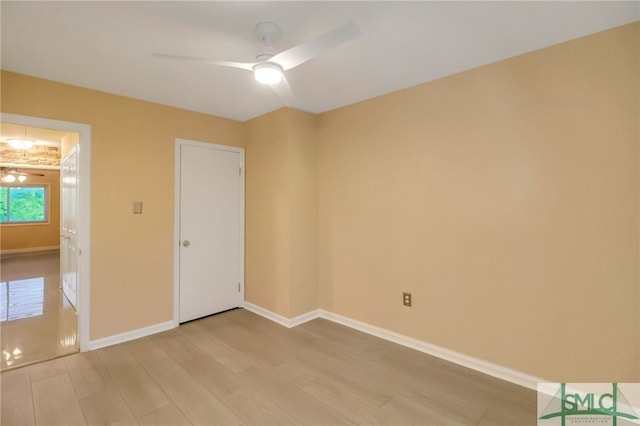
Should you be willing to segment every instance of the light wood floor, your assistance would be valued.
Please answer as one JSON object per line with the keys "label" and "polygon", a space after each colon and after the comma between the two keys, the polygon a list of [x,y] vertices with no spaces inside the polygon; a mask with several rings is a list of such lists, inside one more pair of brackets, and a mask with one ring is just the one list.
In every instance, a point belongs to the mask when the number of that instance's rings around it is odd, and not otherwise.
{"label": "light wood floor", "polygon": [[487,376],[324,320],[315,320],[292,329],[287,329],[245,310],[238,309],[183,325],[176,329],[138,340],[90,352],[76,354],[1,373],[1,425],[172,425],[295,425],[385,424],[390,425],[536,425],[536,392]]}

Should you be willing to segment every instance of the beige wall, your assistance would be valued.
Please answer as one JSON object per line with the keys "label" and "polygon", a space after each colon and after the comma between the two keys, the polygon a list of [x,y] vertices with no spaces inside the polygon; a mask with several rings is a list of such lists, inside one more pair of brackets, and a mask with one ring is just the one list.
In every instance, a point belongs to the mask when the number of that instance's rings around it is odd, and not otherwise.
{"label": "beige wall", "polygon": [[59,247],[60,219],[60,176],[59,171],[49,170],[25,170],[31,172],[46,175],[42,177],[38,176],[29,176],[25,184],[49,184],[48,200],[49,220],[47,224],[9,225],[2,225],[0,228],[0,245],[2,252],[17,252],[28,251],[32,249],[50,249]]}
{"label": "beige wall", "polygon": [[[636,381],[640,379],[639,277],[638,273],[639,113],[638,99],[640,23],[552,47],[324,114],[321,118],[318,153],[320,294],[322,308],[513,369],[555,381]],[[402,291],[413,292],[413,308],[402,307]]]}
{"label": "beige wall", "polygon": [[317,308],[317,230],[315,117],[309,114],[288,109],[281,109],[247,122],[246,153],[246,300],[287,317],[293,317]]}
{"label": "beige wall", "polygon": [[[91,196],[91,274],[90,339],[97,339],[168,321],[173,318],[173,253],[174,141],[177,137],[235,146],[244,146],[243,123],[30,77],[9,72],[2,72],[2,112],[91,124],[92,128]],[[144,201],[143,215],[132,215],[131,210],[134,199]]]}
{"label": "beige wall", "polygon": [[288,271],[291,254],[289,244],[290,220],[287,167],[287,142],[288,136],[286,110],[280,110],[246,122],[246,149],[245,158],[246,168],[245,183],[246,187],[245,240],[245,299],[250,302],[285,316],[290,316],[290,279]]}
{"label": "beige wall", "polygon": [[318,308],[318,273],[317,269],[318,259],[317,224],[317,146],[316,142],[317,128],[317,117],[300,111],[290,111],[289,167],[290,181],[291,234],[290,239],[292,257],[290,266],[292,287],[291,292],[291,317],[297,316]]}

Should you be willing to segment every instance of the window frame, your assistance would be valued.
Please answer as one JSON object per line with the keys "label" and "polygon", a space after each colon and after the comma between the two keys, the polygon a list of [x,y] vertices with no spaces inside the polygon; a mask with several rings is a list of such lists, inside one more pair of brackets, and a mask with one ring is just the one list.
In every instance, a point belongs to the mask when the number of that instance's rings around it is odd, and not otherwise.
{"label": "window frame", "polygon": [[[2,183],[0,187],[7,188],[7,221],[0,221],[0,226],[4,227],[7,226],[22,226],[45,225],[50,224],[50,183],[21,183],[17,182],[15,183]],[[44,192],[44,220],[32,221],[10,221],[10,188],[27,188],[25,187],[36,188],[43,188]]]}

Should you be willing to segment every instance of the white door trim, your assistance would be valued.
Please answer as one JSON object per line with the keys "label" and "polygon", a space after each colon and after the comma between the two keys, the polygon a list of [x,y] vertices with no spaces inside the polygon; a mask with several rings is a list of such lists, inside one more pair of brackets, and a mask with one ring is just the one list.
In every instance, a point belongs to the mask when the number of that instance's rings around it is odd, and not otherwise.
{"label": "white door trim", "polygon": [[78,177],[79,181],[78,204],[78,246],[80,254],[78,260],[78,336],[79,346],[81,351],[89,350],[90,338],[90,226],[91,162],[91,125],[87,124],[14,114],[0,113],[0,122],[79,133],[78,156]]}
{"label": "white door trim", "polygon": [[241,258],[240,273],[241,288],[242,300],[244,300],[245,291],[244,272],[245,267],[244,262],[244,249],[245,197],[245,150],[241,148],[205,142],[176,138],[174,148],[174,168],[175,172],[174,177],[174,295],[173,324],[175,327],[179,326],[179,316],[180,302],[179,295],[180,273],[180,203],[181,199],[180,192],[181,160],[181,146],[191,146],[205,148],[212,148],[239,153],[241,161],[241,216],[240,221],[241,225],[239,246],[242,254]]}

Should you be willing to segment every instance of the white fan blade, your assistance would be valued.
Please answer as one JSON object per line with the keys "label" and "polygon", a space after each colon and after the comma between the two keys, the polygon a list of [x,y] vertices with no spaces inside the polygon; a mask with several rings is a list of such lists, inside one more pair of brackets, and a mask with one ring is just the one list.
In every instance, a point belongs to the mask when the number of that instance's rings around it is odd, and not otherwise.
{"label": "white fan blade", "polygon": [[213,65],[225,66],[230,67],[244,69],[252,72],[255,65],[255,63],[246,63],[229,61],[209,59],[207,58],[192,57],[175,55],[168,54],[152,53],[152,56],[157,57],[171,59],[185,60],[205,63]]}
{"label": "white fan blade", "polygon": [[291,107],[295,104],[295,97],[292,89],[285,77],[283,76],[282,80],[278,83],[270,85],[271,89],[280,97],[286,106]]}
{"label": "white fan blade", "polygon": [[358,36],[361,32],[355,23],[350,23],[336,29],[323,34],[313,39],[282,52],[269,59],[270,62],[274,62],[282,66],[285,71],[295,67],[325,52]]}

